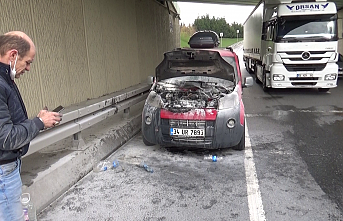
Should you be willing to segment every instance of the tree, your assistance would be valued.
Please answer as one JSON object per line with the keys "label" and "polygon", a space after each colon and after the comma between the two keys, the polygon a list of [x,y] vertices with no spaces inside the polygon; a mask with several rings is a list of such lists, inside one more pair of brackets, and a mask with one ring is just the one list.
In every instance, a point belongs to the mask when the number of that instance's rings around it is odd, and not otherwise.
{"label": "tree", "polygon": [[237,30],[239,30],[238,38],[242,38],[243,36],[243,25],[235,22],[234,21],[231,25],[226,23],[226,22],[225,18],[218,18],[212,17],[211,19],[207,13],[205,16],[197,17],[194,22],[194,27],[196,31],[210,30],[215,32],[219,35],[221,32],[225,38],[236,38],[237,36]]}

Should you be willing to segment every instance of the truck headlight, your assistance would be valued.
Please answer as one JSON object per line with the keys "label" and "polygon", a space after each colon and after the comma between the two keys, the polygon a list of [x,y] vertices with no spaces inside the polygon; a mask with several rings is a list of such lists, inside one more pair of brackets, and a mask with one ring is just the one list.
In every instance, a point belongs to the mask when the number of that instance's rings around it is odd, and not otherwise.
{"label": "truck headlight", "polygon": [[337,76],[336,74],[326,74],[324,80],[335,80]]}
{"label": "truck headlight", "polygon": [[284,81],[285,80],[285,76],[281,74],[273,74],[273,80],[276,81]]}

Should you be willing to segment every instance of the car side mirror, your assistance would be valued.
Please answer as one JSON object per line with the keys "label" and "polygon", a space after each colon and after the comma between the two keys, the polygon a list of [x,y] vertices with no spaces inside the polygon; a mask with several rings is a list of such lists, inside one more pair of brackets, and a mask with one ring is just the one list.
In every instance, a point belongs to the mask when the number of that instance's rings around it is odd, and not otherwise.
{"label": "car side mirror", "polygon": [[148,76],[147,81],[148,84],[152,85],[154,82],[154,77],[152,76]]}
{"label": "car side mirror", "polygon": [[244,77],[243,82],[242,88],[243,87],[244,88],[253,86],[253,78],[251,77]]}

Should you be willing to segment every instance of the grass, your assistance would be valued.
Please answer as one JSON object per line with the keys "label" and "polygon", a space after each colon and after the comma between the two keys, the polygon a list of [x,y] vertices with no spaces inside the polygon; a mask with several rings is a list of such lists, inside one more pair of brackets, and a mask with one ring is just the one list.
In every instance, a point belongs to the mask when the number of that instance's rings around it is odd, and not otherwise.
{"label": "grass", "polygon": [[190,37],[187,33],[181,32],[180,38],[181,40],[181,48],[185,47],[189,47],[188,42],[190,38]]}
{"label": "grass", "polygon": [[[226,47],[236,43],[237,41],[237,39],[235,38],[222,38],[222,41],[220,46],[218,47]],[[185,33],[181,33],[181,48],[185,47],[189,47],[188,43],[190,36]],[[243,40],[243,38],[238,38],[238,42]]]}

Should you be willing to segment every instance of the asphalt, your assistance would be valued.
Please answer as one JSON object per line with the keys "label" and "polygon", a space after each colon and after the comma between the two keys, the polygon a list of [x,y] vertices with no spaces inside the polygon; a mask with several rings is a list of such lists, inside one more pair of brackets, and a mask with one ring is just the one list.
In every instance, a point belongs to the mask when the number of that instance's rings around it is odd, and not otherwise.
{"label": "asphalt", "polygon": [[140,131],[141,123],[141,112],[144,102],[141,102],[131,107],[129,114],[121,112],[87,129],[82,131],[82,138],[85,143],[81,150],[73,150],[73,137],[69,137],[51,145],[35,153],[23,158],[21,172],[23,186],[21,191],[30,193],[32,201],[36,208],[38,213],[63,194],[82,178],[92,171],[93,167],[98,161],[107,157],[114,151],[132,138],[136,134]]}

